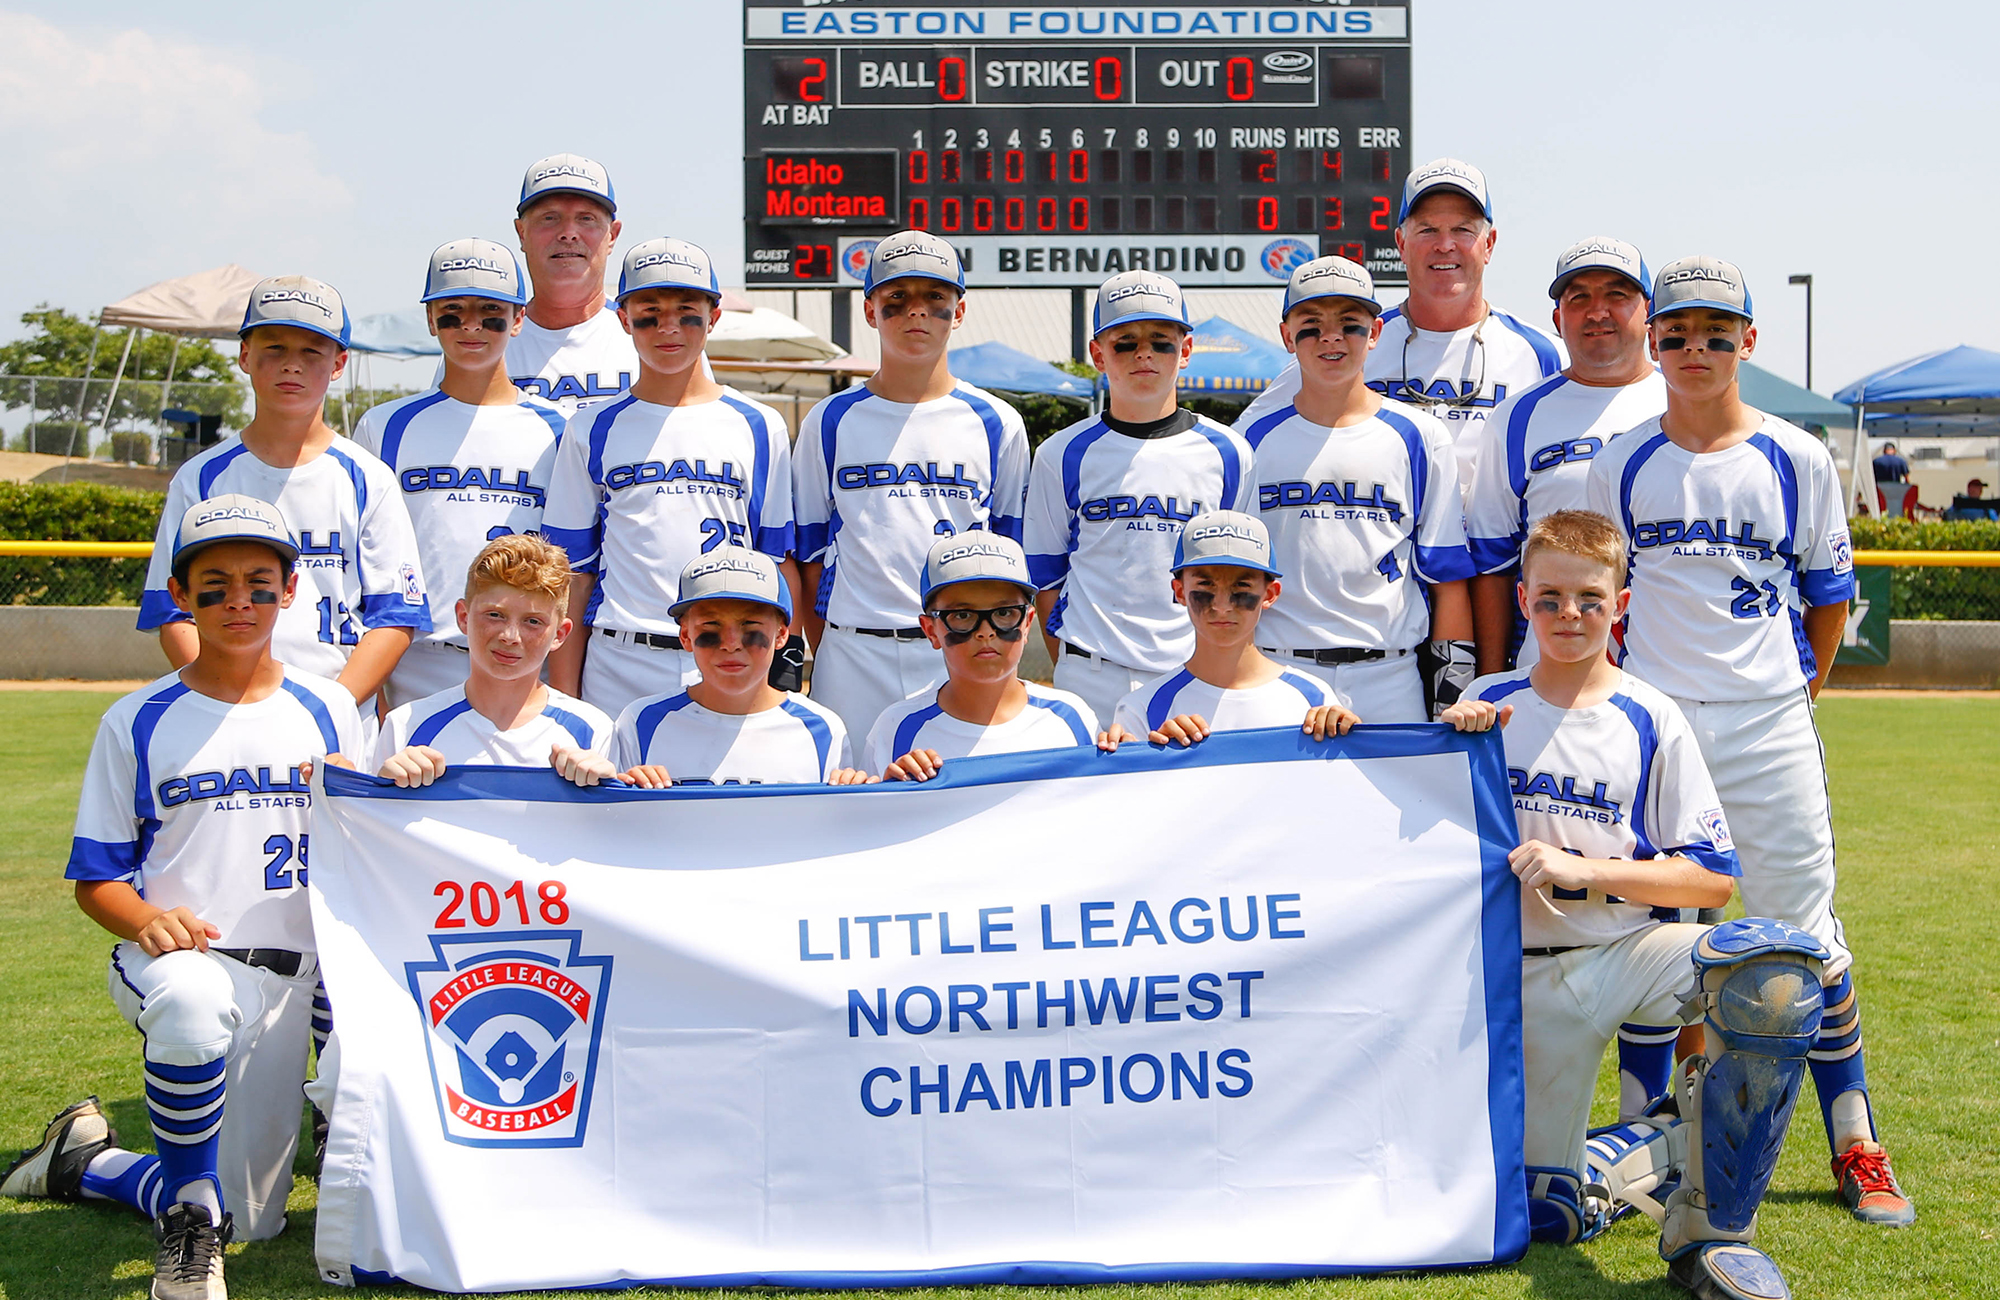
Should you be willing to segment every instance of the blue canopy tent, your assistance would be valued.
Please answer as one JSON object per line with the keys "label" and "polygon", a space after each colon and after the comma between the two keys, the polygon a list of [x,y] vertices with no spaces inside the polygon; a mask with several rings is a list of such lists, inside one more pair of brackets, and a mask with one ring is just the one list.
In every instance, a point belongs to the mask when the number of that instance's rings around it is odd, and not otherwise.
{"label": "blue canopy tent", "polygon": [[1088,402],[1092,392],[1091,381],[1071,375],[1026,353],[999,342],[989,342],[950,350],[949,365],[954,376],[980,388],[1005,392],[1040,394]]}
{"label": "blue canopy tent", "polygon": [[2000,435],[2000,353],[1962,345],[1903,361],[1873,373],[1837,392],[1836,399],[1853,404],[1856,411],[1853,463],[1857,470],[1868,461],[1867,436],[1984,437]]}
{"label": "blue canopy tent", "polygon": [[1240,395],[1247,399],[1268,386],[1290,361],[1290,355],[1280,347],[1220,317],[1211,317],[1193,325],[1193,355],[1180,377],[1179,390],[1183,396]]}
{"label": "blue canopy tent", "polygon": [[1828,398],[1785,380],[1746,361],[1739,369],[1739,388],[1741,399],[1750,406],[1800,426],[1815,426],[1829,431],[1850,429],[1854,419],[1854,410],[1843,402]]}

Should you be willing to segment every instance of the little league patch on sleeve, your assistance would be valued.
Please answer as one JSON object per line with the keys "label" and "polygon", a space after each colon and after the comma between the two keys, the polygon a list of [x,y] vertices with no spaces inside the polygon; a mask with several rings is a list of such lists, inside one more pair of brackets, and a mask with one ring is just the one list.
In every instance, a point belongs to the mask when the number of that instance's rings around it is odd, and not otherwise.
{"label": "little league patch on sleeve", "polygon": [[1733,840],[1727,825],[1723,812],[1720,808],[1712,808],[1701,813],[1698,820],[1708,835],[1711,843],[1719,850],[1733,849]]}
{"label": "little league patch on sleeve", "polygon": [[400,566],[402,598],[406,605],[422,605],[426,603],[426,598],[421,581],[413,564],[406,562]]}

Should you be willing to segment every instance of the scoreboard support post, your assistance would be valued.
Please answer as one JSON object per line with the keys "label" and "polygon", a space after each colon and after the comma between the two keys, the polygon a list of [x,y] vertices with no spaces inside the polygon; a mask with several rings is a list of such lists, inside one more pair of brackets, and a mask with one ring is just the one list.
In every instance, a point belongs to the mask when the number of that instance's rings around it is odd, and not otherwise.
{"label": "scoreboard support post", "polygon": [[1072,287],[1070,291],[1070,340],[1071,360],[1082,364],[1088,361],[1088,331],[1087,327],[1088,307],[1088,290],[1082,287]]}

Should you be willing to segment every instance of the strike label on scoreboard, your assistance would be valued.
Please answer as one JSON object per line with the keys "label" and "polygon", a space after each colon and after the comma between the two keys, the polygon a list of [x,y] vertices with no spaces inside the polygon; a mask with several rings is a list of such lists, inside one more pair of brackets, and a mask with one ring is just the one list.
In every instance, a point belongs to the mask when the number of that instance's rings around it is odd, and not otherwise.
{"label": "strike label on scoreboard", "polygon": [[1366,264],[1380,285],[1406,282],[1393,242],[1395,206],[1411,162],[1409,5],[1296,0],[1237,8],[1185,0],[1125,3],[935,5],[908,0],[745,0],[746,279],[749,286],[855,286],[871,242],[899,228],[929,229],[954,240],[973,286],[1093,287],[1117,270],[1158,268],[1190,286],[1276,286],[1304,259],[1335,252]]}

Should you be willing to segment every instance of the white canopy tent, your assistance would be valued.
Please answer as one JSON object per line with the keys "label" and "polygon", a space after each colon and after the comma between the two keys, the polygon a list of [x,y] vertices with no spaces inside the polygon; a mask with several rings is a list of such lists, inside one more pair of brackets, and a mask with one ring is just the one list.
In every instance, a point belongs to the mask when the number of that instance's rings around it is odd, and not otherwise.
{"label": "white canopy tent", "polygon": [[[162,408],[168,404],[181,337],[235,338],[252,289],[262,277],[232,262],[217,268],[147,286],[102,309],[98,322],[99,330],[123,326],[126,330],[124,346],[100,422],[99,436],[105,432],[135,340],[145,329],[176,336],[161,397]],[[84,372],[86,388],[95,362],[100,334],[93,334],[91,355]]]}

